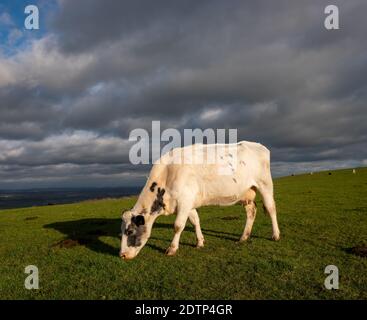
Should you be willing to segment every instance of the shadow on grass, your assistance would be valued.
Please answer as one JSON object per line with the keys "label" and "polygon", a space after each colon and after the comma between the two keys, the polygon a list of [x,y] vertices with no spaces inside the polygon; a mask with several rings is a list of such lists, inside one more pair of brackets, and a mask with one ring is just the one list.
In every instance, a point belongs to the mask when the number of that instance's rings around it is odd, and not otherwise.
{"label": "shadow on grass", "polygon": [[345,248],[342,250],[346,252],[346,253],[361,257],[366,258],[367,256],[367,245],[360,245],[353,247],[349,248]]}
{"label": "shadow on grass", "polygon": [[[233,233],[215,230],[206,229],[202,228],[202,231],[204,235],[213,236],[219,238],[237,242],[239,239],[241,235],[240,233]],[[260,239],[271,240],[271,238],[267,238],[262,236],[254,235],[252,232],[250,239]]]}
{"label": "shadow on grass", "polygon": [[100,253],[118,256],[118,248],[114,247],[103,242],[99,238],[103,236],[119,238],[119,232],[121,223],[121,219],[89,218],[91,219],[85,219],[70,221],[57,222],[45,225],[44,228],[49,229],[53,229],[64,234],[65,235],[65,239],[53,245],[52,247],[69,248],[63,244],[72,242],[76,245],[83,245],[92,250],[98,253]]}
{"label": "shadow on grass", "polygon": [[[215,237],[222,239],[233,241],[238,241],[240,237],[240,234],[226,232],[222,231],[214,230],[203,228],[201,228],[204,235]],[[173,230],[173,225],[171,224],[155,223],[157,224],[154,224],[153,228],[164,228]],[[188,232],[187,231],[194,233],[195,231],[193,227],[188,223],[187,224],[184,231]],[[196,245],[185,243],[180,241],[180,245],[186,245],[195,247]],[[166,240],[168,239],[156,238],[151,237],[153,239],[162,240]],[[257,238],[261,238],[263,237],[255,236],[257,235],[253,235],[250,237]],[[172,238],[174,234],[172,230]],[[170,238],[169,241],[171,240]]]}
{"label": "shadow on grass", "polygon": [[[120,239],[120,233],[121,219],[90,218],[70,221],[57,222],[45,225],[44,228],[49,229],[53,229],[64,234],[65,235],[65,239],[53,244],[52,247],[59,248],[70,248],[78,245],[82,245],[98,253],[106,254],[116,256],[118,255],[119,248],[107,244],[100,240],[101,236],[111,237],[113,238]],[[205,235],[233,241],[238,241],[239,235],[237,234],[214,230],[206,229],[201,229]],[[167,241],[168,245],[173,238],[173,225],[171,224],[156,222],[153,227],[155,229],[167,229],[172,230],[172,237],[151,237],[151,239]],[[165,252],[166,248],[162,248],[148,242],[147,246],[161,253]],[[194,233],[194,228],[188,224],[185,229],[185,231]],[[180,242],[180,244],[194,247],[195,243],[188,243]]]}
{"label": "shadow on grass", "polygon": [[[111,237],[113,238],[120,239],[120,235],[121,219],[88,218],[90,219],[84,219],[69,221],[57,222],[45,225],[44,228],[49,229],[53,229],[64,234],[65,238],[62,240],[57,242],[52,245],[53,248],[71,248],[80,245],[82,245],[95,252],[109,255],[118,256],[119,249],[100,240],[101,236]],[[171,224],[155,223],[153,228],[158,229],[169,229],[173,230],[173,226]],[[159,252],[165,252],[166,248],[162,248],[148,242],[147,246]],[[155,238],[151,236],[151,239],[170,241],[170,239]]]}

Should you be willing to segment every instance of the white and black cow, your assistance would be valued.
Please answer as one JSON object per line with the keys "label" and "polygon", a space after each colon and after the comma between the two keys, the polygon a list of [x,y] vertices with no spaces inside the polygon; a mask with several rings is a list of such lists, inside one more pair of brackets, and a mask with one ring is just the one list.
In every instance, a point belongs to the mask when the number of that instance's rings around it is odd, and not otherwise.
{"label": "white and black cow", "polygon": [[[261,194],[265,208],[271,219],[272,223],[273,239],[278,241],[280,237],[276,214],[276,208],[273,193],[273,183],[270,170],[270,151],[262,145],[257,143],[244,141],[234,144],[199,144],[175,149],[164,155],[153,166],[148,179],[134,207],[130,210],[124,212],[122,216],[122,232],[120,257],[124,259],[132,259],[137,255],[146,243],[150,236],[153,224],[160,215],[177,214],[174,226],[175,233],[171,244],[167,250],[167,255],[173,255],[178,251],[180,237],[188,218],[195,228],[197,240],[197,247],[204,247],[204,239],[201,229],[197,208],[208,205],[216,205],[227,206],[242,202],[247,214],[247,221],[240,241],[244,241],[249,238],[256,214],[256,206],[255,199],[257,190]],[[208,160],[215,152],[215,159]]]}

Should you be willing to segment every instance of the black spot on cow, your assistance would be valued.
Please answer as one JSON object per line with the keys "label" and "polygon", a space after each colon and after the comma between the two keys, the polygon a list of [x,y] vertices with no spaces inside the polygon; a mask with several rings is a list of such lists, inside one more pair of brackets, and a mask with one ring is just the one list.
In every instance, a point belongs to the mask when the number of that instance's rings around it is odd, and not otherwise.
{"label": "black spot on cow", "polygon": [[157,185],[157,183],[155,182],[153,182],[150,187],[150,191],[153,192],[154,192],[154,190]]}
{"label": "black spot on cow", "polygon": [[138,216],[133,216],[131,220],[135,225],[139,227],[140,225],[144,225],[145,223],[145,219],[143,215],[136,215]]}
{"label": "black spot on cow", "polygon": [[235,183],[237,183],[237,180],[234,178],[232,178]]}
{"label": "black spot on cow", "polygon": [[130,248],[131,246],[135,247],[139,247],[141,244],[142,239],[142,235],[146,232],[146,227],[143,225],[138,226],[134,224],[131,224],[127,227],[125,231],[125,235],[127,235],[127,244]]}
{"label": "black spot on cow", "polygon": [[233,156],[230,152],[229,155],[228,153],[229,157],[233,158]]}
{"label": "black spot on cow", "polygon": [[159,211],[162,207],[164,210],[165,206],[165,205],[163,201],[163,196],[165,193],[165,189],[163,188],[158,188],[157,195],[157,196],[152,205],[151,209],[151,213],[155,213]]}

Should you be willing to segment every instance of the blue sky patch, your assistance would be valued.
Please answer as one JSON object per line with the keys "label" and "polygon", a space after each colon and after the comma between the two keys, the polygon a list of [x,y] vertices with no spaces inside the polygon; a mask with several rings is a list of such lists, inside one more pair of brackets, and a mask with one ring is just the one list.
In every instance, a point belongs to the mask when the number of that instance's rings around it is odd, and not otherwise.
{"label": "blue sky patch", "polygon": [[[35,1],[13,0],[6,0],[1,2],[0,7],[0,52],[2,55],[9,56],[13,54],[23,47],[33,39],[38,39],[44,36],[49,31],[49,19],[45,19],[48,17],[54,12],[57,7],[56,1],[34,0]],[[27,30],[24,25],[24,21],[27,16],[24,12],[27,5],[36,5],[39,10],[39,24],[40,26],[39,30]]]}

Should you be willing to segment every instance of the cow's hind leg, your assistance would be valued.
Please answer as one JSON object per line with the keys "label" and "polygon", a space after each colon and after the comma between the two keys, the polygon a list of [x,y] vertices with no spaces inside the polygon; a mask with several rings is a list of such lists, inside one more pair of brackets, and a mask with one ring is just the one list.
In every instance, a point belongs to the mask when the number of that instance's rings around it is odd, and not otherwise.
{"label": "cow's hind leg", "polygon": [[196,234],[197,240],[197,248],[204,247],[204,237],[202,233],[200,225],[200,221],[198,213],[196,209],[194,209],[190,211],[189,215],[189,219],[192,225],[194,226]]}
{"label": "cow's hind leg", "polygon": [[246,212],[247,217],[246,222],[245,228],[242,235],[240,239],[240,243],[241,242],[245,241],[250,237],[253,225],[256,215],[257,210],[256,203],[255,201],[250,200],[246,200],[244,204],[244,205]]}
{"label": "cow's hind leg", "polygon": [[273,195],[273,184],[271,178],[265,183],[263,183],[259,186],[259,190],[262,196],[263,201],[266,212],[268,213],[271,219],[272,223],[272,229],[273,233],[272,238],[273,240],[278,241],[280,238],[280,233],[277,220],[276,204]]}
{"label": "cow's hind leg", "polygon": [[255,200],[256,196],[256,193],[254,189],[250,189],[246,192],[245,197],[243,201],[243,205],[246,211],[247,218],[246,219],[246,224],[242,235],[239,241],[241,242],[245,241],[250,237],[254,221],[256,217],[256,213],[257,209]]}

